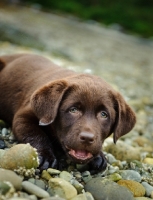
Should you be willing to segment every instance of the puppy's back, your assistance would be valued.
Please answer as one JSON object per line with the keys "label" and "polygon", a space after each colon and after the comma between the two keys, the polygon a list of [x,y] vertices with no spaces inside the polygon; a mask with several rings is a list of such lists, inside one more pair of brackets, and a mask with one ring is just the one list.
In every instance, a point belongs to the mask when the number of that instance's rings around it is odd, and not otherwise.
{"label": "puppy's back", "polygon": [[27,55],[25,54],[15,54],[13,55],[6,55],[0,56],[0,71],[8,64],[14,60],[18,58]]}
{"label": "puppy's back", "polygon": [[29,103],[30,98],[34,91],[48,83],[52,81],[66,77],[71,75],[75,72],[70,71],[58,66],[50,61],[50,60],[39,55],[27,54],[18,54],[16,55],[0,56],[0,92],[1,96],[0,101],[0,118],[6,119],[10,118],[11,122],[14,115],[20,107],[24,105]]}

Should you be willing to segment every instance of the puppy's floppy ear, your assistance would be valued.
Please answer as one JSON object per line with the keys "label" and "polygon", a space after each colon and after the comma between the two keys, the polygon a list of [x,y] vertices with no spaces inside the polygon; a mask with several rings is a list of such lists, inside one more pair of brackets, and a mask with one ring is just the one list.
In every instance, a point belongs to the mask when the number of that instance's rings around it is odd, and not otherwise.
{"label": "puppy's floppy ear", "polygon": [[116,121],[114,129],[114,133],[113,137],[114,141],[115,144],[118,139],[118,138],[126,134],[130,131],[131,131],[134,126],[136,122],[136,118],[135,114],[128,104],[125,101],[122,96],[118,93],[117,93],[116,97],[114,101],[115,101],[116,117]]}
{"label": "puppy's floppy ear", "polygon": [[36,116],[40,119],[39,124],[40,125],[44,126],[52,123],[56,117],[59,105],[63,96],[63,95],[68,87],[68,85],[66,81],[64,80],[60,80],[49,83],[48,85],[46,85],[34,92],[31,98],[31,106]]}

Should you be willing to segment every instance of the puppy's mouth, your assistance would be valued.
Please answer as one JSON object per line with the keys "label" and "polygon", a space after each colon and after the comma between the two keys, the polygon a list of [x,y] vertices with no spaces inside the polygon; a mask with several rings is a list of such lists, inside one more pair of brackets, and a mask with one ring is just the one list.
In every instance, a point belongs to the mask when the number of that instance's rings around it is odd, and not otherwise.
{"label": "puppy's mouth", "polygon": [[71,149],[71,151],[70,149],[68,153],[70,153],[68,154],[75,158],[81,160],[87,160],[93,157],[93,155],[91,153],[84,150],[75,150]]}
{"label": "puppy's mouth", "polygon": [[70,149],[66,148],[68,149],[68,153],[69,155],[72,159],[73,160],[78,163],[86,163],[91,159],[93,158],[93,155],[89,152],[85,150],[78,150]]}

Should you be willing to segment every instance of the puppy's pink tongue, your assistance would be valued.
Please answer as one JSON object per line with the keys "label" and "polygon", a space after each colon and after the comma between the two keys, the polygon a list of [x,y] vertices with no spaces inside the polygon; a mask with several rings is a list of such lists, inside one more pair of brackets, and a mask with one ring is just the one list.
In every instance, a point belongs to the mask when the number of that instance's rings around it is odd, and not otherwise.
{"label": "puppy's pink tongue", "polygon": [[76,158],[81,160],[85,160],[90,158],[94,156],[91,154],[91,153],[84,150],[75,150],[71,149],[69,152],[70,155]]}

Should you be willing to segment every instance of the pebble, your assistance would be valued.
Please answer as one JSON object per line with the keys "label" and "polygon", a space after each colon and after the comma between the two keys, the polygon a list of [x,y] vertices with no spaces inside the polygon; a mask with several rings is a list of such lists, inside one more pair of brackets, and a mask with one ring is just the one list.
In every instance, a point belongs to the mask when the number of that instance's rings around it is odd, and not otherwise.
{"label": "pebble", "polygon": [[[0,165],[1,167],[6,169],[15,170],[22,175],[24,174],[27,175],[31,173],[31,175],[34,174],[34,168],[37,168],[39,163],[38,160],[38,155],[36,149],[35,149],[29,144],[18,144],[5,151],[4,155],[0,158]],[[15,156],[15,160],[14,158]],[[26,170],[23,170],[24,169]]]}
{"label": "pebble", "polygon": [[70,200],[94,200],[93,196],[88,192],[84,192],[83,194],[80,194]]}
{"label": "pebble", "polygon": [[0,181],[0,194],[5,195],[8,193],[11,187],[9,184],[4,182]]}
{"label": "pebble", "polygon": [[15,141],[16,140],[14,135],[11,133],[10,137],[9,135],[9,140],[11,143]]}
{"label": "pebble", "polygon": [[70,183],[75,187],[78,193],[81,193],[83,191],[84,187],[83,185],[76,180],[74,179],[72,179]]}
{"label": "pebble", "polygon": [[153,167],[153,158],[146,157],[142,162],[146,164],[152,165]]}
{"label": "pebble", "polygon": [[132,170],[120,170],[119,173],[121,175],[122,179],[129,180],[133,180],[139,182],[141,182],[142,178],[140,174],[136,171]]}
{"label": "pebble", "polygon": [[138,200],[152,200],[150,198],[144,197],[136,197],[133,199]]}
{"label": "pebble", "polygon": [[29,179],[28,180],[28,181],[36,185],[44,190],[45,190],[46,187],[44,181],[37,179],[31,178]]}
{"label": "pebble", "polygon": [[52,195],[57,195],[68,200],[76,196],[77,196],[77,190],[67,181],[63,179],[59,178],[51,178],[48,183],[52,193]]}
{"label": "pebble", "polygon": [[153,192],[153,186],[152,186],[146,182],[142,182],[142,184],[144,187],[146,191],[146,196],[149,197],[150,197],[152,192]]}
{"label": "pebble", "polygon": [[112,164],[118,161],[116,159],[112,154],[108,153],[106,159],[107,157],[107,160],[109,164]]}
{"label": "pebble", "polygon": [[70,173],[66,171],[62,171],[59,175],[59,177],[69,182],[70,182],[70,181],[73,177],[71,173],[70,175]]}
{"label": "pebble", "polygon": [[111,164],[108,168],[109,175],[110,174],[111,174],[119,171],[119,167],[117,166],[111,166]]}
{"label": "pebble", "polygon": [[113,144],[112,141],[110,143],[110,139],[108,139],[105,141],[104,150],[109,153],[111,153],[114,157],[115,155],[115,158],[122,161],[127,160],[125,161],[140,160],[141,156],[140,158],[140,149],[135,147],[133,147],[130,145],[129,145],[122,141],[118,141],[117,144]]}
{"label": "pebble", "polygon": [[85,192],[87,199],[88,200],[94,200],[94,199],[91,193],[87,192]]}
{"label": "pebble", "polygon": [[116,182],[122,179],[121,175],[120,175],[117,173],[112,173],[114,174],[109,174],[111,175],[107,176],[108,179]]}
{"label": "pebble", "polygon": [[148,139],[142,136],[139,136],[135,138],[134,141],[136,143],[140,146],[142,147],[151,146],[152,146],[152,142]]}
{"label": "pebble", "polygon": [[93,196],[95,200],[129,200],[133,200],[133,196],[131,192],[126,188],[122,186],[120,186],[116,183],[110,180],[105,179],[100,177],[96,178],[94,178],[89,181],[85,186],[85,190],[91,193]]}
{"label": "pebble", "polygon": [[82,177],[80,172],[76,171],[78,172],[74,172],[73,174],[78,181],[81,181]]}
{"label": "pebble", "polygon": [[42,178],[48,181],[51,179],[49,178],[52,178],[50,174],[45,170],[43,170],[41,176]]}
{"label": "pebble", "polygon": [[65,200],[65,199],[58,197],[50,197],[46,198],[41,199],[43,200]]}
{"label": "pebble", "polygon": [[86,195],[84,194],[80,194],[71,199],[72,200],[87,200]]}
{"label": "pebble", "polygon": [[145,195],[145,189],[142,184],[141,184],[138,182],[131,180],[121,180],[117,182],[119,185],[127,187],[132,193],[133,193],[134,197],[141,197]]}
{"label": "pebble", "polygon": [[92,177],[89,171],[86,171],[82,173],[82,178],[85,183],[86,183],[92,179]]}
{"label": "pebble", "polygon": [[30,199],[17,197],[14,197],[9,199],[10,200],[32,200]]}
{"label": "pebble", "polygon": [[2,140],[0,140],[0,149],[4,149],[6,146],[4,141]]}
{"label": "pebble", "polygon": [[0,168],[0,181],[5,181],[9,182],[13,185],[16,190],[20,190],[21,189],[21,185],[23,178],[22,178],[19,176],[14,172],[13,171]]}
{"label": "pebble", "polygon": [[61,173],[61,171],[51,168],[49,168],[48,167],[47,172],[52,175],[57,175]]}
{"label": "pebble", "polygon": [[2,136],[4,136],[4,137],[8,134],[8,130],[5,128],[3,128],[2,131]]}
{"label": "pebble", "polygon": [[33,194],[40,198],[42,198],[49,197],[49,196],[48,192],[47,192],[39,187],[28,181],[23,181],[22,184],[22,188],[27,192],[31,194]]}

